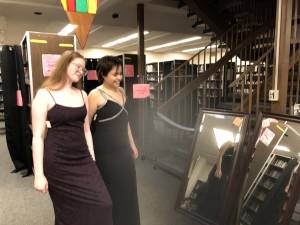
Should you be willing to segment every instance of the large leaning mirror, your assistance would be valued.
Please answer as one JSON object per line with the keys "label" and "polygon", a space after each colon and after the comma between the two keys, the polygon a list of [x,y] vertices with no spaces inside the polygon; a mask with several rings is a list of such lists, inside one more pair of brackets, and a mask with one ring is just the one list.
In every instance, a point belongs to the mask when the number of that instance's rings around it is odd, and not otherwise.
{"label": "large leaning mirror", "polygon": [[240,225],[266,225],[289,224],[289,220],[299,195],[299,187],[296,183],[299,178],[296,172],[298,168],[300,156],[300,121],[295,118],[264,114],[262,120],[260,120],[256,130],[257,138],[253,143],[253,158],[244,187],[244,193],[242,201],[242,205],[239,222]]}
{"label": "large leaning mirror", "polygon": [[179,193],[176,207],[181,212],[198,220],[203,224],[218,224],[223,210],[225,206],[225,200],[232,176],[231,175],[237,159],[240,147],[244,139],[245,134],[248,121],[248,116],[244,114],[238,114],[216,111],[201,111],[199,116],[195,131],[191,154],[182,184],[181,190]]}

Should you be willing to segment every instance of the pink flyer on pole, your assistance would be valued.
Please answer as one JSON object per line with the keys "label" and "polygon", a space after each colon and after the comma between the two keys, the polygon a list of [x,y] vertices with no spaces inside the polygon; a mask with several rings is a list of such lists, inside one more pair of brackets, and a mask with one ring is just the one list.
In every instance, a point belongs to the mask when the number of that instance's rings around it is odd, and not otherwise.
{"label": "pink flyer on pole", "polygon": [[58,54],[42,54],[42,63],[43,71],[43,75],[46,77],[50,76],[51,73],[55,67],[55,65],[57,61],[60,57],[60,55]]}

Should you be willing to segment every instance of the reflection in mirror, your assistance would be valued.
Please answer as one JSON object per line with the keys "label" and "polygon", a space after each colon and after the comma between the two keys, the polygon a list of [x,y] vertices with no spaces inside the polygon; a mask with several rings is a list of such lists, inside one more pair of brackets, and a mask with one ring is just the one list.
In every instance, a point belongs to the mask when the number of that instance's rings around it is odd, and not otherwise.
{"label": "reflection in mirror", "polygon": [[235,157],[236,157],[238,149],[238,144],[241,138],[243,129],[245,125],[245,117],[240,115],[238,116],[232,114],[210,113],[204,112],[196,128],[197,132],[194,138],[192,153],[186,172],[185,180],[183,181],[182,190],[179,194],[177,205],[179,210],[199,220],[214,224],[218,221],[223,205],[231,174]]}
{"label": "reflection in mirror", "polygon": [[283,220],[283,206],[288,207],[287,196],[289,192],[292,193],[292,184],[294,180],[300,157],[300,125],[299,123],[282,119],[268,118],[263,118],[257,141],[255,144],[255,150],[253,160],[250,166],[248,177],[246,182],[240,220],[240,225],[275,225]]}

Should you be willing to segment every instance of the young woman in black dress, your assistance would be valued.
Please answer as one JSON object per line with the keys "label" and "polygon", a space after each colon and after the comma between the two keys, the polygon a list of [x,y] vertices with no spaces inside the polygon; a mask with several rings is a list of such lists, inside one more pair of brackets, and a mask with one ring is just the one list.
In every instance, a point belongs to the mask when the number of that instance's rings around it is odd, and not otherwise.
{"label": "young woman in black dress", "polygon": [[37,191],[45,193],[49,190],[49,193],[53,204],[55,216],[55,225],[112,225],[112,207],[110,197],[96,165],[92,140],[87,113],[88,104],[86,94],[72,85],[80,80],[85,72],[85,60],[78,52],[66,51],[60,58],[56,64],[56,68],[38,91],[33,101],[32,108],[33,146],[34,172],[35,176],[34,181],[34,187]]}
{"label": "young woman in black dress", "polygon": [[90,92],[88,97],[89,105],[89,116],[91,123],[95,152],[96,162],[103,176],[104,181],[112,198],[113,206],[113,219],[114,225],[140,225],[137,191],[136,178],[134,159],[138,157],[138,151],[133,139],[130,126],[128,120],[128,113],[125,107],[126,98],[123,89],[119,86],[122,79],[122,65],[120,60],[116,57],[106,56],[99,60],[97,67],[97,75],[102,84]]}

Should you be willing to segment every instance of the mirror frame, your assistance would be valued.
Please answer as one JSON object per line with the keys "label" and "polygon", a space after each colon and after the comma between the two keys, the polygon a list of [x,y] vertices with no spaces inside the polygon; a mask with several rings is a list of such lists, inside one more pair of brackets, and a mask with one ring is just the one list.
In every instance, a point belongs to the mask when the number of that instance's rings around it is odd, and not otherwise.
{"label": "mirror frame", "polygon": [[[244,188],[243,187],[244,183],[248,182],[247,181],[246,176],[249,170],[254,157],[252,159],[252,155],[255,154],[255,145],[259,135],[259,132],[261,128],[262,122],[264,118],[273,118],[279,120],[283,120],[291,122],[295,122],[300,124],[300,118],[298,117],[288,115],[272,113],[260,112],[257,117],[255,127],[253,131],[253,133],[249,139],[250,141],[248,146],[247,147],[247,152],[244,158],[244,166],[241,166],[242,171],[241,175],[243,180],[242,179],[241,188]],[[288,222],[292,216],[295,207],[299,197],[300,197],[300,173],[296,178],[296,179],[295,183],[297,187],[295,192],[294,192],[292,196],[289,197],[288,203],[286,209],[283,213],[284,215],[282,220],[286,222],[282,224],[288,223]],[[240,209],[239,216],[238,214],[236,220],[235,224],[238,224],[242,207],[244,201],[244,197],[242,194],[240,197],[240,206],[239,204]],[[245,195],[247,190],[243,189],[241,190]]]}
{"label": "mirror frame", "polygon": [[[229,225],[228,221],[232,218],[232,213],[237,214],[233,212],[239,197],[237,192],[232,192],[233,189],[237,189],[233,178],[240,163],[238,163],[244,155],[244,151],[242,151],[244,142],[247,136],[248,131],[249,119],[249,113],[236,112],[221,110],[208,110],[204,109],[199,112],[196,124],[195,129],[193,140],[190,150],[188,153],[189,155],[181,185],[176,202],[175,209],[186,216],[190,217],[204,225]],[[220,218],[216,223],[200,215],[198,216],[189,213],[185,210],[180,207],[181,200],[183,199],[184,193],[187,186],[188,181],[187,176],[189,171],[190,165],[193,159],[193,155],[195,151],[195,147],[197,139],[199,132],[199,127],[201,123],[204,114],[221,114],[225,116],[242,117],[244,118],[243,126],[241,132],[241,138],[236,148],[237,153],[233,163],[232,169],[229,181],[224,200],[224,204],[220,212]],[[229,193],[235,193],[235,196],[229,196]],[[227,201],[230,204],[225,204]],[[230,212],[230,215],[225,213]],[[241,181],[237,183],[242,183]]]}

